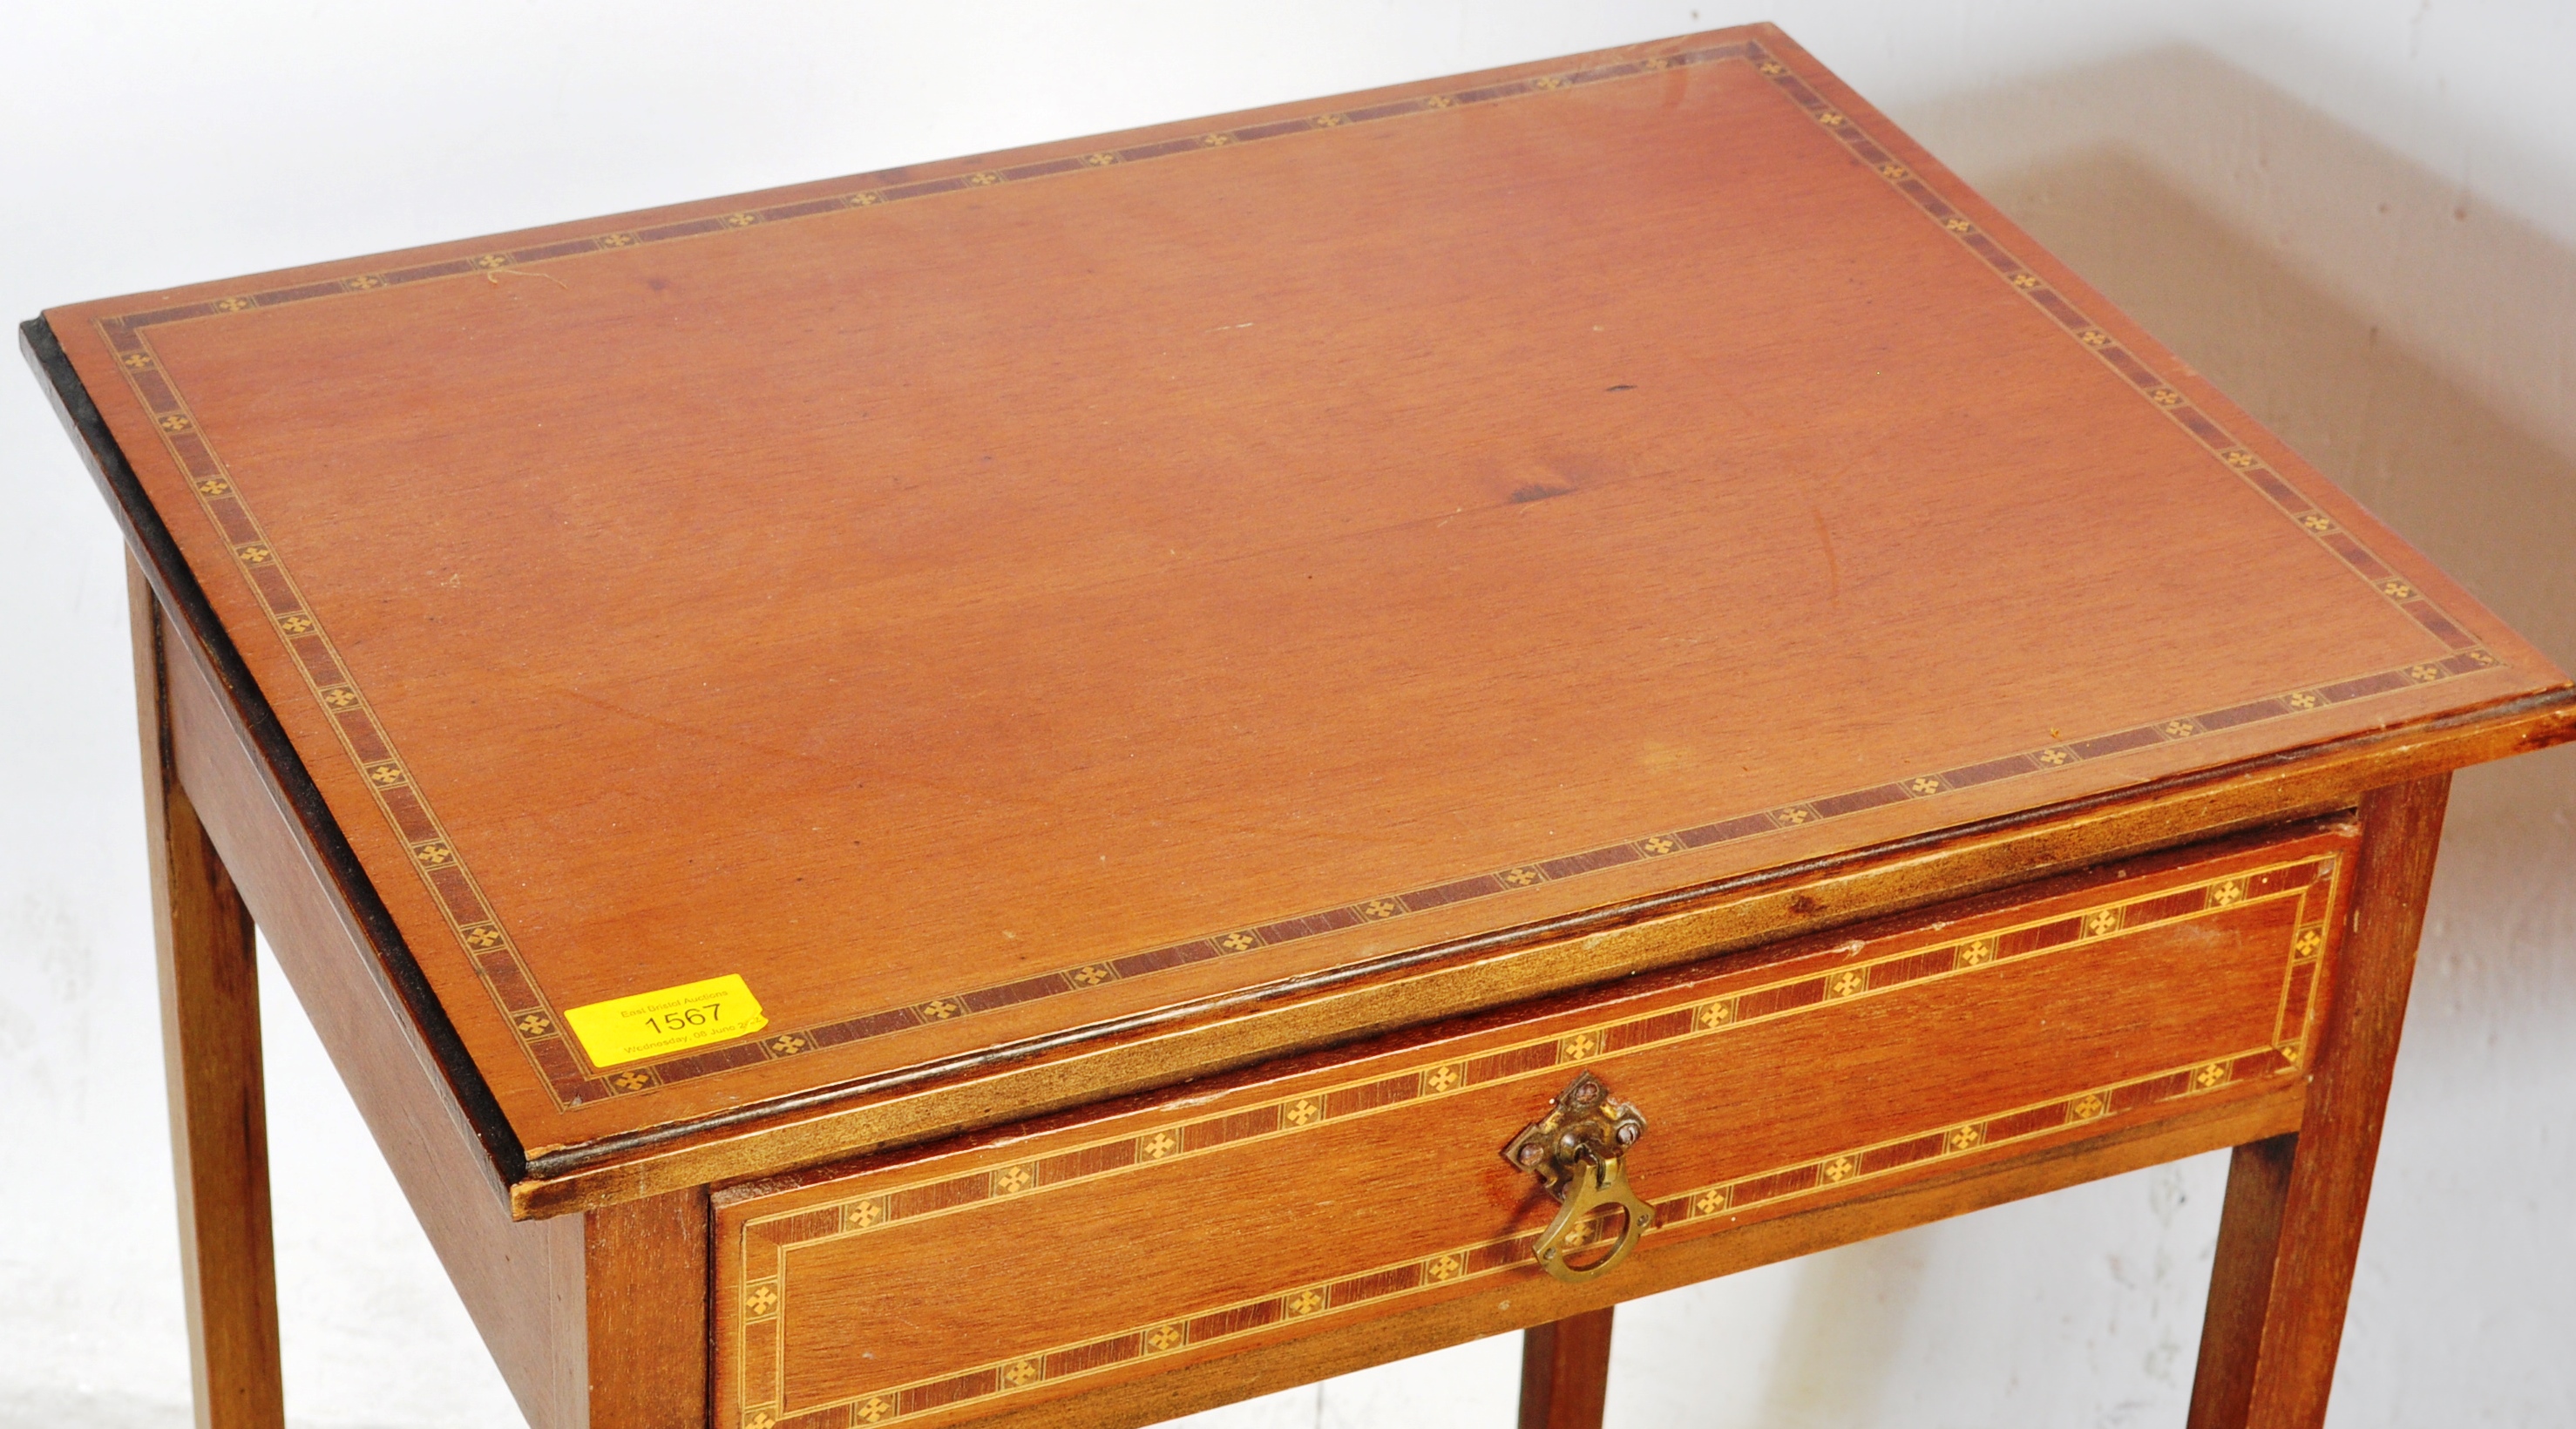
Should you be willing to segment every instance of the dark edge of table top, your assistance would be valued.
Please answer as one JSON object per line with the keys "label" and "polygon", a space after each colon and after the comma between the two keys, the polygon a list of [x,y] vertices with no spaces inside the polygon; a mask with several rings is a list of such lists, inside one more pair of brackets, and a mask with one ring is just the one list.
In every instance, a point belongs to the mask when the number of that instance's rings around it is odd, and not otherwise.
{"label": "dark edge of table top", "polygon": [[299,832],[333,882],[335,893],[356,916],[377,956],[379,971],[405,1008],[504,1183],[518,1181],[530,1170],[523,1144],[485,1080],[273,710],[256,682],[47,321],[40,316],[20,324],[21,351],[53,397],[58,416],[82,450],[162,608],[206,658],[242,727],[291,807]]}

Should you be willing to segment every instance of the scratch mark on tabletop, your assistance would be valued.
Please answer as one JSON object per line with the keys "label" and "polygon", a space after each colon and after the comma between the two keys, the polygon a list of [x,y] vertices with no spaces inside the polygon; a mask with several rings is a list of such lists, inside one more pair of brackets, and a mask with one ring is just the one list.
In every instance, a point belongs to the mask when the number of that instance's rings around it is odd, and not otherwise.
{"label": "scratch mark on tabletop", "polygon": [[553,283],[560,288],[569,291],[568,284],[554,275],[541,271],[509,268],[487,270],[485,276],[490,284],[498,286],[503,275],[540,278]]}
{"label": "scratch mark on tabletop", "polygon": [[1824,556],[1829,582],[1828,601],[1838,601],[1839,589],[1838,563],[1828,528],[1820,508],[1810,501],[1810,513],[1815,525]]}

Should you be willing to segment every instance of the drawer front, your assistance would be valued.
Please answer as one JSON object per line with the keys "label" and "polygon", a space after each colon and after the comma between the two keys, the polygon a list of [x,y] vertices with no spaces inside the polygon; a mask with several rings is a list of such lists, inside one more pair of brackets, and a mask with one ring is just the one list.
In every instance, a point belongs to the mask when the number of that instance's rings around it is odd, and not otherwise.
{"label": "drawer front", "polygon": [[1237,1348],[1541,1274],[1530,1248],[1557,1205],[1496,1153],[1581,1071],[1590,1071],[1649,1121],[1625,1169],[1656,1215],[1637,1252],[1953,1169],[2296,1084],[2319,976],[2338,944],[2354,831],[2339,823],[1928,912],[1278,1067],[1256,1069],[1098,1111],[717,1195],[717,1424],[800,1429],[964,1420]]}

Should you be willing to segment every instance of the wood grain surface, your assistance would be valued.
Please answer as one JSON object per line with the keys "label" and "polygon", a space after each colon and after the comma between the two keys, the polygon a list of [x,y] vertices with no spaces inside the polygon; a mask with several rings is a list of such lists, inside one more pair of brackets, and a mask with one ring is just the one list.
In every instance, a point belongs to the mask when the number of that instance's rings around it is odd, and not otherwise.
{"label": "wood grain surface", "polygon": [[1520,1429],[1601,1429],[1606,1403],[1614,1309],[1605,1307],[1534,1327],[1525,1332],[1519,1415]]}
{"label": "wood grain surface", "polygon": [[1122,1104],[1061,1121],[716,1193],[717,1420],[729,1423],[943,1423],[1066,1395],[1441,1299],[1542,1279],[1527,1247],[1557,1207],[1497,1151],[1579,1070],[1593,1070],[1650,1121],[1628,1174],[1657,1212],[1639,1257],[1827,1200],[1869,1195],[1965,1160],[2005,1157],[2299,1084],[2317,969],[2331,965],[2354,835],[2344,823],[2214,847],[1714,964]]}
{"label": "wood grain surface", "polygon": [[182,1272],[198,1429],[284,1429],[255,944],[252,918],[178,776],[174,753],[165,635],[149,587],[128,567],[145,807]]}
{"label": "wood grain surface", "polygon": [[584,1282],[589,1429],[706,1429],[708,1408],[710,1252],[708,1203],[705,1191],[693,1188],[590,1212],[586,1220]]}
{"label": "wood grain surface", "polygon": [[[1022,1066],[1068,1064],[1130,1021],[1316,975],[1401,966],[1435,978],[1480,937],[1645,906],[1658,896],[2334,745],[2566,695],[2563,676],[1768,27],[48,313],[113,443],[290,742],[531,1158],[735,1129],[1001,1046]],[[744,975],[773,1021],[763,1040],[635,1068],[596,1068],[561,1031],[561,1009],[724,973]],[[1100,1091],[1072,1072],[994,1099],[981,1120]],[[1384,1025],[1316,1002],[1288,1041],[1314,1044]],[[746,1152],[749,1169],[849,1148],[847,1134]],[[1163,1078],[1240,1058],[1211,1044],[1158,1062]],[[1543,988],[1647,964],[1572,960]]]}
{"label": "wood grain surface", "polygon": [[533,1429],[577,1429],[586,1424],[582,1216],[530,1223],[513,1220],[506,1188],[439,1061],[432,1057],[365,928],[296,830],[271,768],[239,737],[218,680],[183,641],[165,636],[163,669],[175,770],[332,1063]]}
{"label": "wood grain surface", "polygon": [[2319,1429],[2324,1423],[2429,889],[2448,800],[2448,776],[2374,790],[2360,805],[2362,831],[2348,935],[2323,987],[2307,1111],[2299,1133],[2239,1147],[2232,1164],[2189,1421],[2193,1429]]}

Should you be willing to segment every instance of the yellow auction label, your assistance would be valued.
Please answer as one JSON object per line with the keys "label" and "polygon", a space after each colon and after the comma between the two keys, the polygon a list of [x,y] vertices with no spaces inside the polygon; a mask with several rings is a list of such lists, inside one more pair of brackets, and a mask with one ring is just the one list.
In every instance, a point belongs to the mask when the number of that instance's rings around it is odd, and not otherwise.
{"label": "yellow auction label", "polygon": [[564,1015],[594,1065],[604,1068],[750,1035],[767,1025],[759,1005],[740,976],[729,974],[657,991],[637,994],[569,1009]]}

